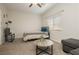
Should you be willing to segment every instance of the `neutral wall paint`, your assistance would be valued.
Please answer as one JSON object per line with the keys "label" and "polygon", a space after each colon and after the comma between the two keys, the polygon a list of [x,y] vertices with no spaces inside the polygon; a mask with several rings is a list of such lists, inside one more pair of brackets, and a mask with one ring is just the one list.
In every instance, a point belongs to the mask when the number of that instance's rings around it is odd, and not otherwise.
{"label": "neutral wall paint", "polygon": [[21,38],[23,35],[23,33],[33,32],[37,32],[40,31],[40,28],[42,24],[41,21],[41,17],[38,15],[30,13],[26,13],[15,11],[8,11],[8,20],[11,20],[12,22],[12,24],[10,26],[12,32],[16,34],[16,38]]}
{"label": "neutral wall paint", "polygon": [[68,4],[69,3],[65,4],[58,4],[53,8],[44,14],[43,15],[43,25],[47,24],[46,23],[46,22],[45,18],[50,16],[61,10],[64,10],[63,14],[61,18],[61,22],[60,25],[62,29],[62,31],[51,31],[51,39],[52,39],[58,42],[61,42],[62,39],[71,38],[75,38],[79,39],[79,4],[73,4],[75,3],[70,4],[72,3]]}

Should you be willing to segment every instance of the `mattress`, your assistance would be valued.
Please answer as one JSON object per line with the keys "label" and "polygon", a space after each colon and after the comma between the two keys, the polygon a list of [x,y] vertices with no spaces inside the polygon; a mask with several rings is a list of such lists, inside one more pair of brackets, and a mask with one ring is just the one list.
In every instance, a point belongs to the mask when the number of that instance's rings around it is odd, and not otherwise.
{"label": "mattress", "polygon": [[34,34],[27,34],[23,39],[24,41],[36,39],[42,38],[41,37],[42,35],[44,39],[45,38],[50,37],[48,35],[43,33],[44,34],[39,34],[41,33],[37,34],[36,33]]}

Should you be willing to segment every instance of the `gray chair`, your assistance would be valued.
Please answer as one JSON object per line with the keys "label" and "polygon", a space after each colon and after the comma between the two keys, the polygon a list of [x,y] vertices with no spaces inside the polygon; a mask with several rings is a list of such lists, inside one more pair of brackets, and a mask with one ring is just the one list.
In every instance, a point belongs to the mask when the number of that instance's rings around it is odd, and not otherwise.
{"label": "gray chair", "polygon": [[79,52],[79,50],[76,48],[79,48],[79,40],[78,39],[70,38],[68,39],[60,41],[62,42],[63,51],[68,53],[72,53],[73,55],[73,51],[75,54],[74,50],[76,49],[78,50],[75,50]]}
{"label": "gray chair", "polygon": [[79,48],[73,50],[72,49],[70,53],[73,55],[79,55]]}

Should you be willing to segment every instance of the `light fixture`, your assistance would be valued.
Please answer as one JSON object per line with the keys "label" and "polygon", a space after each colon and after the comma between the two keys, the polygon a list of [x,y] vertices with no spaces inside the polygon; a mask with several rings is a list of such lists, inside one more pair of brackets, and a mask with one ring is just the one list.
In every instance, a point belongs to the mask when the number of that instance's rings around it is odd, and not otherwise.
{"label": "light fixture", "polygon": [[36,5],[41,8],[44,4],[45,6],[45,3],[32,3],[28,6],[31,7],[34,5]]}

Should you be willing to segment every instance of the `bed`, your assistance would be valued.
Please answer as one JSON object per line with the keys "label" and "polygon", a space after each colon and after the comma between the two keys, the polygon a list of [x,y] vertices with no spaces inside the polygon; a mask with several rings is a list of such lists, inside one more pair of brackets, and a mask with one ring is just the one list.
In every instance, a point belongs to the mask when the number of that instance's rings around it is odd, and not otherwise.
{"label": "bed", "polygon": [[44,38],[49,38],[49,37],[48,33],[45,33],[41,32],[39,33],[24,33],[23,36],[23,41],[27,41],[32,40],[40,39],[42,35]]}

